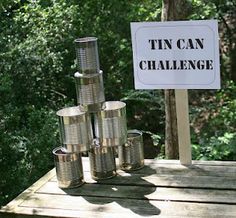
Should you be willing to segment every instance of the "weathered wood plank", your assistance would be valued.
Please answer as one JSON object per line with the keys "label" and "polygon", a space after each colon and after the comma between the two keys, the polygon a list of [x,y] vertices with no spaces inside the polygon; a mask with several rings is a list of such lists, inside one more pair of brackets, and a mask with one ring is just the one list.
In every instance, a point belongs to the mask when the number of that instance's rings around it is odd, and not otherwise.
{"label": "weathered wood plank", "polygon": [[146,174],[151,175],[149,174],[168,175],[175,175],[196,176],[207,176],[226,177],[235,178],[236,176],[236,167],[232,166],[221,166],[201,165],[194,165],[194,164],[189,167],[183,166],[184,165],[172,164],[166,164],[168,165],[162,164],[155,164],[155,163],[144,167],[144,168],[138,171],[133,172],[132,174]]}
{"label": "weathered wood plank", "polygon": [[[236,167],[236,161],[214,161],[212,160],[208,161],[198,160],[194,160],[193,159],[192,164],[197,165],[211,166],[215,167],[219,166],[220,167],[229,166]],[[150,165],[177,165],[181,166],[181,165],[179,160],[175,160],[159,159],[145,159],[144,161],[145,165],[149,166]],[[88,167],[89,165],[89,161],[88,157],[82,157],[84,163],[88,163]],[[117,157],[116,160],[117,166],[119,162]],[[89,169],[90,168],[86,169],[89,170]]]}
{"label": "weathered wood plank", "polygon": [[7,204],[7,205],[2,207],[0,211],[9,211],[14,212],[16,207],[31,195],[38,189],[48,181],[54,177],[55,175],[55,169],[53,169],[50,171],[41,178],[31,186],[23,192],[12,201]]}
{"label": "weathered wood plank", "polygon": [[[236,166],[236,161],[214,161],[212,160],[208,161],[198,160],[194,160],[191,162],[195,165],[201,165],[218,166]],[[161,164],[170,165],[174,164],[179,165],[180,163],[180,161],[179,160],[175,160],[159,159],[145,159],[145,163],[146,165],[153,164]]]}
{"label": "weathered wood plank", "polygon": [[[21,206],[21,213],[32,213],[40,215],[46,214],[48,215],[64,217],[123,217],[138,217],[142,216],[157,217],[205,217],[209,218],[214,217],[235,217],[236,211],[236,205],[230,205],[214,204],[198,203],[175,202],[167,201],[157,201],[139,200],[112,198],[85,197],[81,197],[65,195],[54,196],[50,195],[40,195],[34,195],[35,199],[31,198]],[[35,207],[35,203],[39,203],[38,199],[42,199],[39,207]]]}
{"label": "weathered wood plank", "polygon": [[66,195],[66,194],[78,196],[91,196],[124,198],[135,199],[163,200],[183,201],[190,202],[200,202],[223,203],[227,203],[236,204],[236,191],[230,190],[199,189],[181,188],[148,187],[133,185],[128,186],[120,185],[107,185],[97,184],[86,184],[81,187],[75,189],[65,190],[58,188],[55,182],[48,182],[35,193],[48,194],[57,194]]}
{"label": "weathered wood plank", "polygon": [[[230,178],[211,176],[198,176],[192,177],[183,175],[163,175],[154,174],[150,175],[146,174],[132,174],[126,173],[122,171],[119,171],[117,176],[111,179],[106,180],[102,180],[98,182],[92,179],[89,172],[84,173],[85,182],[88,183],[110,184],[117,185],[133,185],[140,186],[173,187],[198,188],[221,189],[229,189],[236,190],[236,177]],[[56,175],[49,181],[53,182],[57,182]]]}
{"label": "weathered wood plank", "polygon": [[[145,174],[149,175],[153,174],[164,175],[173,175],[196,176],[206,176],[225,177],[236,178],[236,162],[233,162],[229,164],[226,164],[222,161],[214,161],[212,162],[216,164],[215,165],[210,162],[212,161],[193,161],[193,164],[190,166],[185,166],[178,163],[178,161],[174,160],[153,160],[145,159],[145,167],[142,169],[135,171],[131,172],[130,174],[134,175],[135,174]],[[83,158],[83,167],[85,172],[89,172],[90,170],[88,158]],[[124,172],[118,169],[117,173]],[[222,163],[222,165],[219,164]]]}

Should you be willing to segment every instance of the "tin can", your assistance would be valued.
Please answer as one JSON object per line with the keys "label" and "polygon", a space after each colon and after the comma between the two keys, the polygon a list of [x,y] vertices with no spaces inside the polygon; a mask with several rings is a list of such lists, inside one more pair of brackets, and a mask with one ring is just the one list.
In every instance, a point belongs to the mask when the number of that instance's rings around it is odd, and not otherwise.
{"label": "tin can", "polygon": [[118,146],[118,150],[119,164],[121,169],[126,171],[130,171],[139,169],[143,167],[144,165],[144,158],[143,143],[142,132],[137,130],[128,130],[127,137],[127,143],[119,147]]}
{"label": "tin can", "polygon": [[58,182],[58,186],[61,188],[72,188],[77,187],[83,184],[84,183],[83,176],[83,169],[82,165],[81,154],[79,153],[66,153],[63,147],[58,147],[53,150],[54,160],[56,170],[56,174]]}
{"label": "tin can", "polygon": [[99,142],[102,146],[120,146],[127,142],[127,133],[126,112],[126,105],[124,102],[118,101],[108,101],[104,103],[103,108],[102,110],[95,114],[95,135]]}
{"label": "tin can", "polygon": [[76,50],[76,57],[78,66],[78,70],[81,74],[85,75],[90,74],[94,74],[99,73],[100,69],[99,59],[97,42],[97,38],[95,37],[87,37],[83,38],[79,38],[74,41],[75,42]]}
{"label": "tin can", "polygon": [[69,108],[65,108],[58,111],[57,114],[59,118],[59,122],[61,141],[63,145],[67,150],[67,152],[81,152],[88,151],[92,142],[93,138],[92,137],[92,129],[90,121],[90,116],[85,112],[81,111],[79,107],[67,107]]}
{"label": "tin can", "polygon": [[103,147],[97,144],[98,145],[94,145],[89,152],[90,167],[91,175],[94,180],[108,179],[114,177],[116,174],[116,166],[114,152],[112,147]]}
{"label": "tin can", "polygon": [[76,92],[77,96],[77,101],[82,111],[87,111],[90,113],[98,112],[102,109],[102,105],[105,101],[104,89],[103,80],[103,73],[101,70],[98,74],[88,75],[84,75],[80,73],[75,73]]}

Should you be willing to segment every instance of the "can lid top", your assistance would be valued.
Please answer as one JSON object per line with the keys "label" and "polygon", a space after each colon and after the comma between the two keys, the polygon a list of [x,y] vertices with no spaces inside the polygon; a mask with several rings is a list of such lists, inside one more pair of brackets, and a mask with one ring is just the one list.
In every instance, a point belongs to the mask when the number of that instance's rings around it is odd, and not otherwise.
{"label": "can lid top", "polygon": [[135,138],[142,136],[142,132],[138,130],[134,129],[130,130],[128,130],[127,133],[127,137],[132,139]]}
{"label": "can lid top", "polygon": [[85,37],[81,38],[78,38],[74,40],[74,42],[79,43],[85,43],[90,42],[97,41],[97,38],[95,37]]}
{"label": "can lid top", "polygon": [[99,73],[84,74],[79,72],[78,71],[74,73],[74,77],[77,78],[87,78],[85,79],[89,78],[93,78],[96,77],[94,78],[101,76],[99,75],[103,74],[103,71],[101,70],[99,70]]}
{"label": "can lid top", "polygon": [[123,102],[119,101],[106,101],[103,105],[103,107],[104,111],[117,110],[125,107],[127,105]]}
{"label": "can lid top", "polygon": [[85,114],[86,112],[80,110],[80,108],[76,106],[72,107],[70,107],[64,108],[56,112],[58,113],[55,113],[59,116],[66,117],[77,116]]}
{"label": "can lid top", "polygon": [[65,148],[60,146],[61,147],[55,147],[57,148],[53,149],[53,154],[58,155],[65,156],[63,155],[68,155],[68,153],[67,153]]}

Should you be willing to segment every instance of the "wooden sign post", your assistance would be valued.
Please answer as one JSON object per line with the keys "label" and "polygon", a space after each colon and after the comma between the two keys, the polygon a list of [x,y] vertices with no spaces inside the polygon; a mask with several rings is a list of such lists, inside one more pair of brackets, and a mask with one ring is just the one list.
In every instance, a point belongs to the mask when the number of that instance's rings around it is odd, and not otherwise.
{"label": "wooden sign post", "polygon": [[177,121],[178,135],[179,153],[180,163],[184,165],[190,165],[192,161],[191,146],[190,132],[189,117],[188,93],[187,89],[179,90],[181,89],[176,89],[175,91],[176,107]]}

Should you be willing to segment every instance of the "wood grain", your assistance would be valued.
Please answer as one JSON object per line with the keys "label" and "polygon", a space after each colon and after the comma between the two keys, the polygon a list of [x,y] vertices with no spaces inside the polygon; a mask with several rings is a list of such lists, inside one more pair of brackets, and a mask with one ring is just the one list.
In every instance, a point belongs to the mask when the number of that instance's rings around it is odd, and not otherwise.
{"label": "wood grain", "polygon": [[134,185],[120,185],[86,184],[76,189],[67,190],[63,190],[57,187],[54,182],[48,182],[37,191],[37,193],[46,194],[59,195],[63,195],[82,196],[109,197],[122,198],[137,199],[141,200],[145,199],[152,200],[165,200],[193,202],[205,202],[220,203],[222,202],[227,203],[236,204],[236,190],[229,190],[201,189],[179,188],[152,187],[146,187]]}
{"label": "wood grain", "polygon": [[[145,216],[152,217],[186,217],[190,218],[195,217],[220,218],[224,217],[231,218],[235,217],[236,211],[235,205],[210,204],[202,203],[170,202],[172,201],[140,201],[129,199],[104,198],[92,197],[79,197],[64,195],[66,196],[59,196],[44,195],[40,207],[35,207],[35,202],[32,200],[27,202],[27,205],[21,207],[20,213],[24,213],[26,215],[34,214],[38,216],[55,217],[87,217],[115,217],[113,218],[122,217],[141,217]],[[55,207],[53,205],[53,201],[55,205],[55,198],[57,199],[57,203]],[[27,216],[18,216],[22,218]],[[37,197],[41,199],[41,196]]]}
{"label": "wood grain", "polygon": [[88,158],[83,158],[83,163],[85,170],[84,174],[87,184],[77,188],[64,190],[58,188],[54,169],[47,174],[26,190],[14,200],[0,209],[0,218],[9,218],[42,217],[46,218],[57,217],[71,218],[84,217],[115,217],[141,217],[145,216],[152,217],[199,217],[220,218],[224,217],[231,218],[236,217],[236,166],[235,162],[215,162],[194,161],[190,167],[181,165],[177,160],[145,160],[146,166],[142,169],[131,173],[127,173],[121,170],[117,170],[118,174],[115,178],[98,182],[91,179]]}
{"label": "wood grain", "polygon": [[189,112],[188,101],[188,91],[185,89],[176,89],[175,92],[176,105],[177,125],[178,137],[179,151],[179,155],[180,163],[184,165],[191,165],[192,163],[191,145],[190,134]]}
{"label": "wood grain", "polygon": [[[123,172],[119,172],[117,176],[111,179],[107,180],[102,180],[98,182],[92,179],[89,172],[85,172],[84,175],[86,183],[97,183],[101,184],[122,185],[131,185],[142,186],[147,187],[145,186],[154,187],[152,186],[161,187],[174,187],[197,188],[204,188],[215,189],[216,186],[218,190],[219,189],[229,189],[236,190],[236,177],[227,177],[227,180],[225,177],[213,176],[207,176],[203,175],[199,176],[188,175],[165,175],[151,174],[151,175],[143,173],[144,174],[132,174]],[[49,181],[53,182],[57,182],[56,175]]]}

